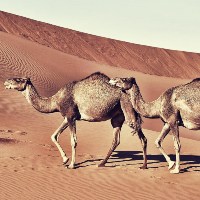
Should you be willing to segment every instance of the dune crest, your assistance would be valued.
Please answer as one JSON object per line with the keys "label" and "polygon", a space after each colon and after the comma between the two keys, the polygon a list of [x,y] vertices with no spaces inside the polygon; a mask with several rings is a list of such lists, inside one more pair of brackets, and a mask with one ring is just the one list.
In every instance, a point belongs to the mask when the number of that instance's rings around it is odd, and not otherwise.
{"label": "dune crest", "polygon": [[[1,199],[8,200],[51,199],[55,200],[100,199],[111,199],[115,200],[128,199],[151,199],[155,200],[174,199],[179,200],[190,199],[199,200],[200,172],[199,154],[200,150],[198,132],[188,132],[184,134],[181,129],[181,142],[182,146],[181,159],[181,174],[173,176],[165,169],[167,164],[153,143],[160,133],[144,129],[144,133],[148,140],[148,170],[138,170],[142,163],[142,149],[139,139],[131,134],[131,130],[125,123],[122,128],[121,143],[108,161],[105,168],[97,168],[96,166],[105,156],[112,140],[112,129],[109,122],[93,123],[77,121],[77,130],[78,143],[77,150],[77,169],[69,170],[63,167],[61,158],[57,149],[51,141],[51,136],[63,119],[59,114],[48,115],[37,112],[26,100],[23,95],[16,91],[5,90],[3,83],[7,78],[18,77],[30,77],[38,92],[43,96],[49,96],[55,93],[65,84],[70,81],[79,80],[97,71],[101,71],[111,77],[128,77],[132,76],[136,78],[145,99],[150,100],[156,99],[163,91],[170,87],[188,82],[190,80],[156,76],[145,74],[118,67],[114,67],[87,60],[78,55],[74,56],[19,37],[10,33],[15,30],[18,19],[14,17],[10,22],[0,20],[0,45],[0,153],[0,183],[1,187],[0,194]],[[71,154],[69,131],[65,131],[58,140],[67,154]],[[174,150],[170,134],[163,144],[170,157],[175,161]],[[162,124],[155,120],[144,121],[143,127],[160,131]],[[191,139],[185,138],[186,134]],[[16,23],[10,25],[11,21]],[[22,19],[22,23],[27,24]]]}
{"label": "dune crest", "polygon": [[171,77],[188,78],[200,77],[200,54],[180,51],[169,50],[160,48],[150,47],[142,45],[133,44],[116,40],[105,38],[83,33],[69,29],[48,24],[4,12],[0,11],[0,31],[12,34],[38,43],[58,50],[68,54],[76,56],[87,60],[94,61],[98,63],[142,72],[148,74]]}

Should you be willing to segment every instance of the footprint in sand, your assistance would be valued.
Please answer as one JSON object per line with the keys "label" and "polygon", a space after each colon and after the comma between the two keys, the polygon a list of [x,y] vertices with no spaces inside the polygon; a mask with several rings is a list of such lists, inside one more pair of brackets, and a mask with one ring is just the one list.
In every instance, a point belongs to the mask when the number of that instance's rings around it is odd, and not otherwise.
{"label": "footprint in sand", "polygon": [[4,130],[5,133],[13,133],[13,131],[11,130]]}
{"label": "footprint in sand", "polygon": [[8,133],[12,134],[14,132],[11,130],[0,130],[0,134],[8,134]]}
{"label": "footprint in sand", "polygon": [[4,133],[9,134],[7,133],[14,134],[25,135],[28,133],[24,131],[18,131],[20,130],[16,131],[14,131],[9,129],[7,130],[0,130],[0,133]]}
{"label": "footprint in sand", "polygon": [[0,138],[0,143],[3,144],[15,144],[19,142],[18,140],[11,138]]}
{"label": "footprint in sand", "polygon": [[27,132],[23,131],[16,131],[13,133],[20,135],[27,135]]}
{"label": "footprint in sand", "polygon": [[[0,143],[3,144],[15,144],[21,142],[21,141],[14,138],[12,138],[16,135],[24,135],[28,134],[24,131],[14,131],[9,129],[7,130],[0,130],[0,134],[4,135],[4,137],[0,137]],[[6,138],[5,136],[6,134]]]}

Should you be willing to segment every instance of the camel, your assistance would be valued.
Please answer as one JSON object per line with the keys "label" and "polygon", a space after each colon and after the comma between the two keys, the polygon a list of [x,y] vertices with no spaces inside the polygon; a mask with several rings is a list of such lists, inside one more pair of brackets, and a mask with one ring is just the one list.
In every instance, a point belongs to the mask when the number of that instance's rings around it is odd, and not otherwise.
{"label": "camel", "polygon": [[[186,84],[173,87],[167,90],[155,101],[146,103],[143,99],[138,86],[135,80],[132,76],[131,78],[114,78],[110,80],[110,84],[117,86],[127,91],[131,97],[131,102],[134,109],[143,116],[147,118],[160,118],[164,123],[163,129],[158,137],[155,142],[156,146],[160,151],[163,155],[168,163],[169,167],[170,173],[180,173],[180,152],[181,146],[179,136],[179,126],[182,126],[188,129],[193,130],[200,130],[200,78],[195,79],[192,81]],[[171,161],[170,157],[166,154],[162,146],[162,143],[167,134],[171,131],[173,136],[174,143],[174,147],[176,154],[176,163]],[[175,165],[175,169],[172,169],[174,166]]]}
{"label": "camel", "polygon": [[147,142],[141,128],[141,119],[139,114],[133,109],[128,96],[117,87],[109,84],[109,77],[99,72],[96,72],[81,80],[68,83],[53,96],[46,98],[39,95],[29,78],[14,78],[6,80],[4,84],[6,89],[14,89],[20,91],[31,105],[38,111],[42,113],[47,113],[60,112],[64,119],[64,120],[60,126],[53,134],[51,138],[57,147],[63,160],[63,164],[66,165],[69,160],[58,141],[60,134],[68,127],[69,127],[71,139],[72,155],[71,162],[68,168],[75,168],[75,162],[77,141],[76,132],[76,120],[83,120],[91,122],[99,122],[111,119],[111,124],[113,128],[113,139],[112,144],[105,158],[100,162],[99,167],[103,167],[112,153],[120,143],[120,134],[121,128],[125,120],[129,119],[128,124],[138,135],[142,143],[144,163],[141,168],[146,170],[147,166],[146,150]]}

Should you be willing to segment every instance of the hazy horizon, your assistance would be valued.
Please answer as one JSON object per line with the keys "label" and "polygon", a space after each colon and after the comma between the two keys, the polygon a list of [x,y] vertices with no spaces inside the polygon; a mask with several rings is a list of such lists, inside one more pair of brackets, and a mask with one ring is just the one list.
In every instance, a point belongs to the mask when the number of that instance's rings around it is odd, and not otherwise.
{"label": "hazy horizon", "polygon": [[84,0],[86,1],[76,0],[72,1],[66,0],[60,0],[59,3],[52,0],[44,0],[40,2],[36,2],[29,0],[21,0],[20,3],[13,3],[16,1],[10,0],[5,1],[0,0],[0,4],[1,10],[7,12],[40,21],[91,34],[105,37],[144,45],[176,50],[180,50],[192,52],[200,52],[200,25],[200,14],[199,9],[200,5],[200,1],[194,0],[178,0],[174,1],[154,0],[150,1],[146,0],[136,1],[138,0],[128,0],[124,1],[120,0],[103,0],[100,2],[95,2],[91,0]]}

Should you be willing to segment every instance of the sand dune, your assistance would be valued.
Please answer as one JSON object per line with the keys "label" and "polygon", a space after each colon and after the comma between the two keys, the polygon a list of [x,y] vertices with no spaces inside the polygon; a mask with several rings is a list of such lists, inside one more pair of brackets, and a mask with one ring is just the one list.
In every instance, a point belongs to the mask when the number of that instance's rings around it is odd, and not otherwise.
{"label": "sand dune", "polygon": [[[166,163],[154,145],[158,132],[143,129],[148,141],[148,170],[137,170],[142,163],[142,155],[140,142],[136,136],[132,136],[130,128],[124,124],[122,132],[121,144],[113,154],[105,168],[97,168],[96,166],[105,155],[110,147],[112,139],[112,129],[109,121],[100,123],[78,122],[77,127],[78,144],[77,151],[77,169],[71,170],[64,168],[58,151],[49,138],[54,131],[60,124],[63,118],[58,114],[42,114],[33,109],[19,92],[4,89],[3,82],[8,78],[15,76],[29,76],[41,95],[50,96],[67,82],[80,79],[96,71],[101,71],[112,77],[119,76],[134,76],[137,80],[145,99],[152,100],[159,96],[168,87],[188,82],[190,80],[154,76],[119,68],[103,65],[73,56],[6,33],[0,32],[0,138],[1,153],[0,158],[0,184],[1,188],[0,193],[1,199],[60,199],[133,199],[198,199],[199,195],[200,146],[198,132],[187,131],[181,131],[181,141],[182,145],[181,160],[182,173],[175,175],[169,174]],[[60,142],[67,155],[71,154],[69,131],[67,130],[60,136]],[[158,120],[145,120],[144,127],[153,130],[160,130],[161,124]],[[166,150],[175,160],[172,139],[169,134],[164,144]]]}
{"label": "sand dune", "polygon": [[149,74],[163,76],[186,78],[200,77],[200,54],[169,50],[128,43],[96,36],[75,31],[40,22],[15,15],[4,12],[0,12],[0,31],[10,33],[15,35],[61,51],[71,55],[77,56],[88,60],[107,65],[138,71]]}
{"label": "sand dune", "polygon": [[[3,199],[97,199],[129,199],[134,197],[134,199],[198,199],[199,193],[198,187],[199,185],[199,157],[197,153],[200,149],[197,141],[191,141],[193,147],[181,154],[182,166],[186,173],[174,175],[169,174],[166,168],[167,166],[162,157],[157,151],[153,144],[156,134],[146,130],[147,135],[149,142],[149,169],[144,171],[137,168],[142,164],[141,148],[136,136],[131,136],[127,127],[123,128],[121,145],[111,158],[106,168],[97,168],[96,166],[105,153],[107,147],[98,140],[111,142],[111,135],[109,131],[102,136],[92,136],[100,133],[95,129],[100,128],[99,124],[92,127],[90,130],[93,134],[89,133],[90,140],[86,140],[84,134],[87,134],[85,124],[80,124],[82,132],[78,134],[79,141],[77,161],[79,168],[72,170],[68,170],[63,167],[57,150],[46,137],[46,142],[44,145],[41,141],[35,142],[29,142],[30,133],[19,136],[13,131],[13,138],[18,138],[19,143],[11,144],[3,144],[3,154],[0,165],[1,171],[1,179],[2,181],[0,194]],[[182,139],[183,148],[188,145],[189,139]],[[166,146],[167,152],[173,152],[172,147]],[[171,138],[167,138],[166,143],[170,144]],[[83,148],[83,143],[87,144],[87,150]],[[69,148],[69,141],[64,144]],[[96,146],[89,145],[95,141]],[[96,153],[98,147],[101,152]]]}
{"label": "sand dune", "polygon": [[[30,77],[32,81],[42,96],[43,95],[48,96],[52,95],[66,83],[75,80],[79,80],[96,71],[100,71],[105,73],[111,77],[119,76],[122,77],[132,76],[136,77],[138,83],[141,89],[142,94],[147,101],[150,101],[156,99],[163,92],[170,87],[188,82],[190,80],[178,79],[146,75],[141,73],[109,66],[105,66],[69,55],[28,41],[5,33],[0,32],[1,58],[0,56],[1,73],[0,75],[1,81],[14,76],[21,76]],[[155,123],[151,120],[145,119],[144,127],[152,130],[161,131],[162,124],[160,120],[153,120]],[[181,134],[182,136],[191,138],[200,139],[200,135],[195,132],[182,129]],[[10,107],[6,106],[7,113],[13,106]],[[10,97],[10,92],[4,94]],[[15,102],[15,110],[18,105]],[[8,103],[1,103],[6,105]],[[17,93],[12,91],[11,93]],[[25,100],[24,103],[26,105]]]}

